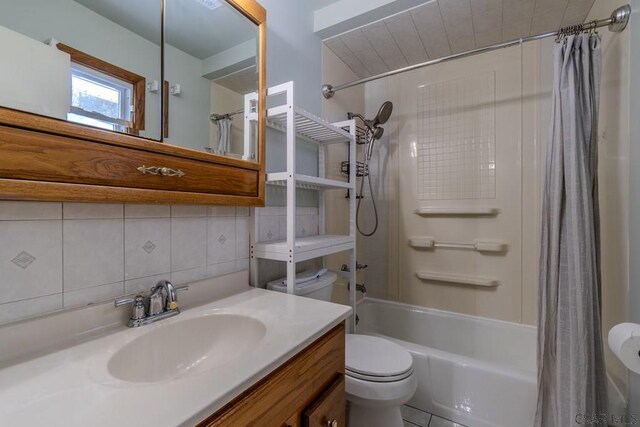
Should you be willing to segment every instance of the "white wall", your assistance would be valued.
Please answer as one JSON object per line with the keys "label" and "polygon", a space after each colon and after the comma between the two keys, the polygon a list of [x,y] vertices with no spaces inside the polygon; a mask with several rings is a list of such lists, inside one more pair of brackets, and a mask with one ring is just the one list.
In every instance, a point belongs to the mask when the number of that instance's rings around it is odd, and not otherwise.
{"label": "white wall", "polygon": [[5,83],[3,89],[0,93],[0,105],[60,119],[65,120],[70,107],[70,83],[71,63],[69,54],[30,38],[0,25],[0,54],[5,58],[12,58],[0,68],[0,81]]}
{"label": "white wall", "polygon": [[177,83],[181,85],[181,93],[177,96],[169,95],[169,137],[164,139],[165,143],[191,148],[201,151],[210,144],[210,100],[211,82],[202,77],[202,61],[188,54],[169,45],[165,45],[165,80],[172,84]]}
{"label": "white wall", "polygon": [[[343,91],[337,92],[332,99],[322,99],[322,116],[331,122],[347,120],[347,112],[363,113],[365,109],[364,98],[365,86],[358,86]],[[341,234],[345,235],[349,233],[349,200],[345,198],[345,191],[330,191],[325,193],[325,214],[326,232],[330,234]],[[346,83],[357,79],[356,75],[327,47],[323,46],[322,53],[323,81],[335,85]],[[335,144],[328,147],[326,159],[326,176],[331,179],[342,179],[346,178],[340,173],[341,162],[348,159],[348,147],[344,144]],[[335,271],[339,270],[342,264],[349,264],[349,258],[347,254],[337,254],[326,257],[326,266]],[[333,301],[348,304],[349,299],[347,290],[344,283],[339,283],[334,289]],[[358,283],[364,283],[368,286],[365,271],[360,271],[357,276]],[[359,244],[356,250],[358,261],[363,262]]]}

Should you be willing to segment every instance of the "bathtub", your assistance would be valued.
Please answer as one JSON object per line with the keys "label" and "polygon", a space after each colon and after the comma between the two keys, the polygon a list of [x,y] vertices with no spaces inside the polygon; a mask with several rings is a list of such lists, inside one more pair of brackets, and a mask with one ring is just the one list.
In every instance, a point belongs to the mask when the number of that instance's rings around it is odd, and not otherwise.
{"label": "bathtub", "polygon": [[[536,327],[387,301],[367,298],[357,305],[358,320],[357,333],[386,337],[406,348],[413,356],[415,374],[418,380],[418,389],[408,405],[471,427],[530,427],[534,422],[537,391],[536,378]],[[619,406],[617,399],[612,395],[610,382],[610,400]],[[610,410],[619,414],[625,407]]]}

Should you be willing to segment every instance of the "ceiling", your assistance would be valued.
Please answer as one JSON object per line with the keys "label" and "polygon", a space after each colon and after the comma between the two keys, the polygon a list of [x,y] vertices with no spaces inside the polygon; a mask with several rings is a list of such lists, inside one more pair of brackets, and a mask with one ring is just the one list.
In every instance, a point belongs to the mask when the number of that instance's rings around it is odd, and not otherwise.
{"label": "ceiling", "polygon": [[556,30],[560,27],[584,22],[595,0],[431,0],[419,6],[325,40],[325,44],[360,78],[367,77],[406,66],[505,41]]}
{"label": "ceiling", "polygon": [[[167,43],[199,59],[204,59],[256,37],[257,27],[233,8],[224,2],[221,7],[210,9],[196,0],[166,0],[165,21],[166,25],[165,38]],[[156,44],[160,44],[161,0],[75,0],[75,1],[121,26]]]}
{"label": "ceiling", "polygon": [[308,0],[311,4],[313,10],[315,10],[320,9],[329,5],[330,4],[338,2],[340,0]]}

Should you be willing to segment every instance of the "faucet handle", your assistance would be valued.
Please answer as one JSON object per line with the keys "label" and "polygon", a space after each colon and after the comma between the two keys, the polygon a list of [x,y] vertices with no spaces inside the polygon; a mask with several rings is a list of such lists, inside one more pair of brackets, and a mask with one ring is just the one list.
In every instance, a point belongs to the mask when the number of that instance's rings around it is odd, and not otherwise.
{"label": "faucet handle", "polygon": [[142,295],[139,294],[134,297],[123,297],[119,298],[114,301],[114,306],[117,307],[128,304],[133,304],[133,307],[131,319],[136,321],[145,317],[145,311],[143,299]]}

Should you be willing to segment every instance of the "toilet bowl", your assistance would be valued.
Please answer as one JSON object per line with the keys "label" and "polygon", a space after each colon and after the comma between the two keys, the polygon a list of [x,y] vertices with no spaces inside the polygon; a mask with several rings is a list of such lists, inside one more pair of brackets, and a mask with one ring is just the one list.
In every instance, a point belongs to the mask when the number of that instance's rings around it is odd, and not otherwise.
{"label": "toilet bowl", "polygon": [[402,427],[403,423],[400,408],[405,403],[412,397],[417,388],[417,380],[413,372],[413,362],[411,354],[400,346],[388,340],[372,336],[347,334],[346,339],[345,380],[346,397],[348,402],[348,427]]}

